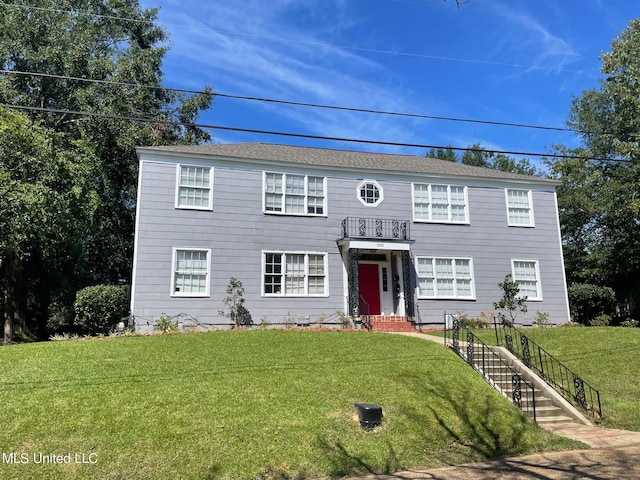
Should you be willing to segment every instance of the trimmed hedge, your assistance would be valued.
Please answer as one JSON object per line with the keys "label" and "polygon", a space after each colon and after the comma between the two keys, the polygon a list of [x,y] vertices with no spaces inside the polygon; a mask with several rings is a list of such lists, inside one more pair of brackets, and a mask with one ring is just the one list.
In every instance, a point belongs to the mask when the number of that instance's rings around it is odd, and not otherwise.
{"label": "trimmed hedge", "polygon": [[615,292],[612,288],[589,284],[575,284],[568,288],[568,293],[570,308],[574,321],[585,325],[589,325],[591,321],[604,315],[613,316],[616,304]]}
{"label": "trimmed hedge", "polygon": [[111,285],[96,285],[98,286],[87,287],[77,292],[74,305],[75,317],[75,324],[81,328],[84,333],[92,335],[102,333],[108,333],[112,326],[120,321],[128,312],[128,300],[126,291],[123,287]]}

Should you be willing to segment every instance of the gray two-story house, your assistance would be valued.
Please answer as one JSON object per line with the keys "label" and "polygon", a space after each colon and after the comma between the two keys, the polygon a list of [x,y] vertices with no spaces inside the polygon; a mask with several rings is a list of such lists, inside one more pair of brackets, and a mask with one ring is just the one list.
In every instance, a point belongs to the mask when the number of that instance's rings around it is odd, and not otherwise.
{"label": "gray two-story house", "polygon": [[467,313],[471,318],[493,310],[493,302],[502,297],[498,285],[510,272],[528,301],[530,323],[536,311],[547,312],[552,323],[568,322],[569,313],[554,181],[416,156],[372,153],[257,143],[137,148],[140,162],[131,305],[133,324],[138,331],[150,330],[162,314],[203,326],[228,327],[230,321],[220,314],[230,278],[235,277],[244,284],[246,305],[254,324],[327,323],[340,314],[416,327],[442,325],[444,313]]}

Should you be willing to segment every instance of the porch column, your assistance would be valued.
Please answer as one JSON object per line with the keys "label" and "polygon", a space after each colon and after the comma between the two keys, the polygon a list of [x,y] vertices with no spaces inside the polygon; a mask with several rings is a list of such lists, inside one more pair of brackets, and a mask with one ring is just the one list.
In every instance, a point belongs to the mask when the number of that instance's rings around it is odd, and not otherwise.
{"label": "porch column", "polygon": [[409,319],[415,316],[414,309],[414,292],[412,288],[412,264],[409,251],[404,250],[402,253],[402,263],[403,285],[404,292],[405,314]]}
{"label": "porch column", "polygon": [[349,249],[348,251],[349,257],[348,282],[349,315],[358,317],[360,313],[359,308],[360,295],[359,294],[359,282],[358,263],[361,256],[361,249]]}

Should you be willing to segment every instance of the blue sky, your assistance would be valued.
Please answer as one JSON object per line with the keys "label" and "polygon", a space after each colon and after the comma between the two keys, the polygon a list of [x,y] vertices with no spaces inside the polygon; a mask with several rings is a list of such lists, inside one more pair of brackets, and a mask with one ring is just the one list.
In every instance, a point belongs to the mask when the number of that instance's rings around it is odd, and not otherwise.
{"label": "blue sky", "polygon": [[[638,0],[471,0],[458,9],[454,0],[162,0],[141,0],[142,7],[160,7],[159,22],[171,35],[171,49],[164,60],[165,86],[198,90],[211,84],[218,93],[418,114],[564,127],[572,97],[598,85],[601,53],[610,49],[611,42],[640,11]],[[572,133],[307,108],[217,97],[213,107],[200,118],[203,123],[243,128],[417,144],[467,146],[479,141],[487,148],[514,151],[546,152],[553,143],[577,146],[577,139]],[[253,141],[424,155],[425,149],[335,142],[212,130],[216,143]]]}

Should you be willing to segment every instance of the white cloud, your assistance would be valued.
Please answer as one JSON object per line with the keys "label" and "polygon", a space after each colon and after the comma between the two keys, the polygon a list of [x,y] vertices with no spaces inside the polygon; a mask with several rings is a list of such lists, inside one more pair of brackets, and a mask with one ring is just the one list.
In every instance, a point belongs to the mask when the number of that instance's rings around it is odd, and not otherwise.
{"label": "white cloud", "polygon": [[[498,54],[502,56],[506,54],[511,55],[514,63],[529,65],[528,71],[536,70],[559,71],[580,58],[579,54],[569,41],[561,36],[552,32],[550,28],[546,26],[543,21],[527,11],[521,2],[512,2],[506,3],[494,1],[486,6],[503,24],[497,31],[501,39],[501,50]],[[537,12],[544,11],[542,7]],[[548,7],[554,9],[554,5]]]}
{"label": "white cloud", "polygon": [[[415,111],[416,107],[404,99],[413,95],[398,88],[403,82],[394,71],[355,51],[339,47],[344,32],[367,20],[348,14],[349,2],[338,0],[331,2],[316,0],[273,0],[269,2],[250,0],[240,3],[217,1],[196,4],[185,0],[181,2],[165,3],[159,20],[171,31],[173,47],[170,53],[172,60],[167,76],[172,84],[188,82],[188,89],[212,83],[219,92],[271,98],[280,98],[307,102],[394,111]],[[404,118],[350,113],[342,111],[293,107],[255,102],[257,110],[283,120],[294,121],[298,131],[335,137],[377,139],[400,142],[415,141],[411,120]],[[318,17],[325,17],[331,21],[317,21]],[[379,146],[372,146],[372,150],[384,150]],[[297,15],[294,22],[290,15]]]}

